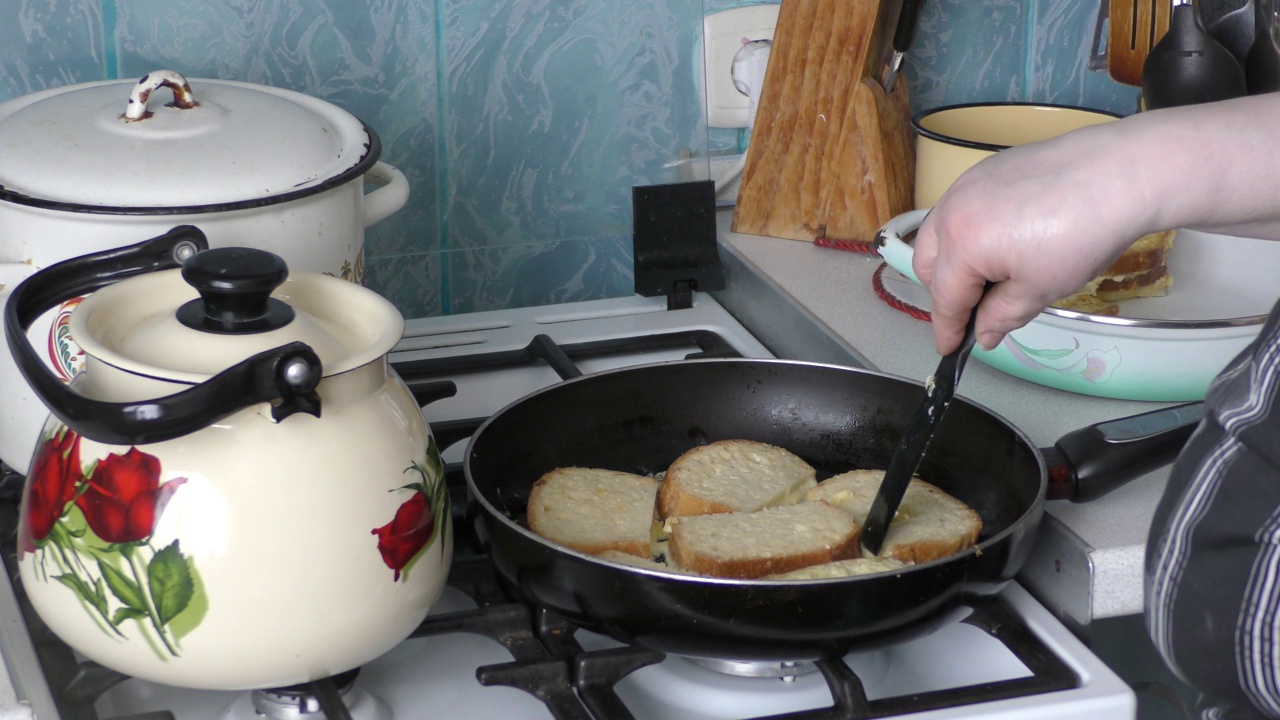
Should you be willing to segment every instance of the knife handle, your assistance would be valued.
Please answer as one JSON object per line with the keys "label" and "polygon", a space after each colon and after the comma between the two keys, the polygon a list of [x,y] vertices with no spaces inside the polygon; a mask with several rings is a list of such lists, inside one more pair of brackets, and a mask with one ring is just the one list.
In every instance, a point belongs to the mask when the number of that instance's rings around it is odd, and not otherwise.
{"label": "knife handle", "polygon": [[918,15],[925,0],[903,0],[892,43],[894,50],[901,53],[905,53],[909,50],[914,38],[918,22]]}

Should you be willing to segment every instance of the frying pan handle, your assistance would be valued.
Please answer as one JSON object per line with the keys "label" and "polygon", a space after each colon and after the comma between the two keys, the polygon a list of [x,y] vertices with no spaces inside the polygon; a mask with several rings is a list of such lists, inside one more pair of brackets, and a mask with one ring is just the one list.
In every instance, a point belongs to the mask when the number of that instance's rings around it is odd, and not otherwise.
{"label": "frying pan handle", "polygon": [[1049,485],[1047,495],[1049,500],[1066,499],[1076,502],[1088,502],[1111,492],[1127,482],[1173,462],[1204,416],[1204,403],[1197,402],[1178,405],[1137,415],[1102,422],[1065,434],[1051,449],[1041,450],[1049,464]]}

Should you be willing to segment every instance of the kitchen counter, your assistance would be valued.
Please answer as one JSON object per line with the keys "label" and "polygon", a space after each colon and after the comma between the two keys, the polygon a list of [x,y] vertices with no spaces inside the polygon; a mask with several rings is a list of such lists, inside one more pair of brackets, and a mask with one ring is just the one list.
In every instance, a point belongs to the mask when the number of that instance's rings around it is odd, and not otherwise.
{"label": "kitchen counter", "polygon": [[[801,312],[825,325],[834,342],[849,345],[870,368],[920,381],[935,371],[939,358],[934,348],[930,325],[882,302],[872,289],[872,274],[880,264],[878,257],[815,246],[805,242],[733,233],[730,229],[732,211],[717,213],[722,251],[731,290],[735,285],[735,276],[755,275],[794,307],[778,311],[784,325],[786,312]],[[1018,579],[1070,625],[1086,629],[1092,620],[1142,612],[1142,567],[1147,530],[1168,476],[1167,467],[1136,480],[1090,503],[1048,502],[1035,551]],[[1091,397],[1048,388],[1012,377],[975,360],[967,365],[958,393],[992,410],[1020,428],[1040,447],[1048,447],[1068,431],[1102,421],[1155,409],[1163,404]],[[721,301],[734,312],[733,297]]]}

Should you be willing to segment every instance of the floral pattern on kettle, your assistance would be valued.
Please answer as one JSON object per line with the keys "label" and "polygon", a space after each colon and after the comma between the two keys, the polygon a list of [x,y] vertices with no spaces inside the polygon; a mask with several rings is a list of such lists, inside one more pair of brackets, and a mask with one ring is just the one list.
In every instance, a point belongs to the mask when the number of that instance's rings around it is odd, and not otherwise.
{"label": "floral pattern on kettle", "polygon": [[[401,503],[390,522],[371,531],[377,537],[377,547],[385,564],[393,571],[393,582],[399,581],[408,571],[413,562],[439,537],[446,531],[450,516],[450,503],[443,470],[443,464],[434,438],[431,438],[423,463],[415,462],[403,472],[417,472],[420,481],[397,488],[391,492],[410,491],[411,495]],[[444,542],[440,542],[441,554],[445,552]]]}
{"label": "floral pattern on kettle", "polygon": [[25,492],[18,539],[20,555],[36,554],[37,571],[44,580],[60,582],[76,595],[103,631],[126,640],[125,631],[133,622],[161,656],[179,657],[181,651],[171,623],[190,606],[195,592],[191,561],[182,554],[177,540],[159,549],[151,544],[156,522],[172,494],[186,481],[183,477],[160,482],[161,466],[156,457],[133,448],[84,465],[80,457],[80,438],[72,429],[61,427],[43,438],[34,458]]}
{"label": "floral pattern on kettle", "polygon": [[84,366],[84,352],[70,336],[70,317],[75,308],[83,301],[85,297],[77,297],[63,303],[56,308],[56,313],[49,330],[47,352],[51,367],[64,382],[70,382]]}

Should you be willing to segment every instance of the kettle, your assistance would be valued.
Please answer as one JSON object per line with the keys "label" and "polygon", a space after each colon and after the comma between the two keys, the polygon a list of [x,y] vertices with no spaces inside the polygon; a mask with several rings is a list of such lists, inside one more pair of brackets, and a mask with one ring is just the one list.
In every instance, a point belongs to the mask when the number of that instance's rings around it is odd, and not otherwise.
{"label": "kettle", "polygon": [[[316,273],[290,273],[282,258],[266,251],[235,247],[210,249],[198,228],[183,226],[142,243],[67,260],[38,271],[17,286],[5,307],[5,333],[20,371],[52,413],[41,433],[24,487],[18,541],[20,576],[33,607],[50,629],[71,647],[110,669],[162,684],[224,690],[290,686],[350,670],[386,652],[416,629],[441,591],[453,556],[449,502],[439,452],[416,402],[386,356],[402,335],[403,319],[391,303],[356,284]],[[69,330],[87,354],[84,369],[69,386],[53,375],[26,340],[26,329],[52,306],[86,294],[71,316]]]}

